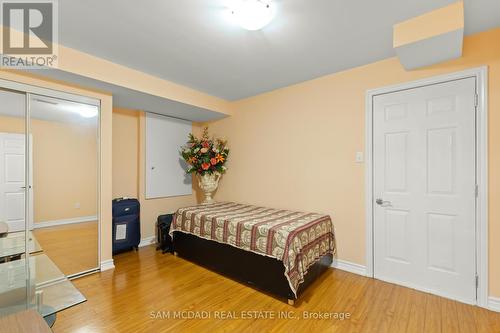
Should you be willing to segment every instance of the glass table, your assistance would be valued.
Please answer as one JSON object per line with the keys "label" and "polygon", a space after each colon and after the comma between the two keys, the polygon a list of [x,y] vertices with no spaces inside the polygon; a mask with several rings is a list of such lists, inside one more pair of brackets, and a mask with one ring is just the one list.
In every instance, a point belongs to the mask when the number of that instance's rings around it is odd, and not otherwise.
{"label": "glass table", "polygon": [[[10,233],[0,238],[0,263],[18,259],[25,254],[25,231],[21,231],[17,232]],[[30,254],[41,253],[43,250],[31,231],[29,233],[29,241],[28,245]]]}
{"label": "glass table", "polygon": [[6,237],[0,239],[0,256],[4,261],[0,263],[0,316],[13,313],[31,308],[35,308],[43,317],[53,316],[58,312],[86,301],[86,299],[74,286],[47,255],[43,254],[43,251],[33,235],[29,233],[30,254],[27,266],[24,254],[24,232],[10,234]]}

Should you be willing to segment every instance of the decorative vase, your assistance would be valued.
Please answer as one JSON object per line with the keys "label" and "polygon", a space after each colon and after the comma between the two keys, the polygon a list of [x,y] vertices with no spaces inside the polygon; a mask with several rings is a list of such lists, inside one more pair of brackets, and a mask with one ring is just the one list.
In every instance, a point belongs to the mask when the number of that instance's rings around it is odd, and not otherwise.
{"label": "decorative vase", "polygon": [[198,175],[199,186],[203,192],[205,196],[205,198],[202,204],[210,204],[215,202],[212,197],[218,186],[219,180],[222,174],[218,173],[215,172],[211,174]]}

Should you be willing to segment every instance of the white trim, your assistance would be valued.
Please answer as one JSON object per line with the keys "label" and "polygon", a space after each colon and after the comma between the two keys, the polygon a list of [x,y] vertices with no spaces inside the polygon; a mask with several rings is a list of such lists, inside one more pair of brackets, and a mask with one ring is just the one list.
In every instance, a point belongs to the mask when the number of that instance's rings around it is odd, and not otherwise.
{"label": "white trim", "polygon": [[56,220],[47,221],[34,223],[34,229],[37,229],[50,227],[63,225],[72,224],[73,224],[96,221],[97,223],[98,218],[95,214],[94,216],[86,216],[73,218]]}
{"label": "white trim", "polygon": [[110,270],[115,268],[114,261],[113,259],[109,259],[107,260],[101,261],[100,268],[101,273],[103,271]]}
{"label": "white trim", "polygon": [[154,244],[156,244],[156,237],[154,236],[149,236],[151,237],[142,238],[138,246],[139,247],[143,247],[148,246]]}
{"label": "white trim", "polygon": [[488,300],[488,309],[492,310],[490,311],[500,312],[500,298],[498,298],[490,296]]}
{"label": "white trim", "polygon": [[489,274],[488,251],[488,198],[488,122],[488,71],[487,67],[476,68],[476,79],[478,98],[476,125],[477,136],[476,141],[476,181],[479,187],[479,192],[476,201],[476,271],[479,277],[479,286],[477,290],[477,304],[482,307],[488,307],[488,300],[489,292],[488,287],[489,283],[488,278]]}
{"label": "white trim", "polygon": [[66,277],[70,280],[76,279],[82,277],[93,274],[100,271],[100,268],[98,267],[96,268],[95,268],[83,271],[78,273],[67,275]]}
{"label": "white trim", "polygon": [[[103,178],[102,173],[103,170],[102,163],[103,158],[102,153],[102,124],[103,116],[102,118],[101,99],[97,100],[98,104],[98,119],[97,142],[97,196],[96,200],[98,229],[98,262],[101,262],[102,258],[102,231],[103,226],[102,219],[102,215],[103,207],[102,209],[103,202],[101,193],[102,187]],[[112,266],[114,267],[114,263]]]}
{"label": "white trim", "polygon": [[488,309],[488,252],[488,147],[487,114],[488,110],[487,99],[487,65],[476,68],[391,86],[366,91],[365,128],[365,154],[366,158],[365,181],[366,237],[366,268],[367,276],[374,277],[373,267],[374,263],[373,252],[373,127],[373,98],[377,95],[384,94],[471,77],[476,78],[476,88],[479,96],[476,117],[476,131],[477,135],[476,146],[476,174],[479,191],[476,203],[476,271],[479,277],[479,285],[477,291],[477,305]]}
{"label": "white trim", "polygon": [[366,267],[363,265],[358,264],[343,260],[334,258],[333,263],[332,261],[331,267],[359,275],[366,276]]}
{"label": "white trim", "polygon": [[43,87],[31,84],[27,84],[19,82],[6,79],[0,79],[0,87],[21,92],[29,94],[41,95],[51,97],[67,100],[100,107],[100,100],[95,98],[77,94],[64,92],[62,91]]}
{"label": "white trim", "polygon": [[374,261],[373,254],[373,246],[374,242],[373,237],[373,179],[372,175],[373,165],[373,144],[372,140],[373,136],[373,117],[372,106],[373,96],[376,94],[369,91],[366,93],[365,110],[365,209],[366,231],[366,274],[369,278],[374,276],[373,265]]}

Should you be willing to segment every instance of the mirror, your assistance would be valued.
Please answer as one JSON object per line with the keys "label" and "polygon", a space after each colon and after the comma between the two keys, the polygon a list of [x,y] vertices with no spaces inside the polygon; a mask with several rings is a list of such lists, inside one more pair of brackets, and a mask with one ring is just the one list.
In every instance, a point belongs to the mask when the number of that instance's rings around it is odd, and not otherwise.
{"label": "mirror", "polygon": [[32,303],[33,291],[31,287],[32,279],[26,277],[30,274],[25,261],[21,259],[26,257],[26,237],[29,237],[28,247],[30,253],[36,252],[40,246],[31,237],[31,228],[26,228],[27,223],[30,227],[33,221],[26,214],[25,206],[26,198],[26,156],[25,133],[26,123],[25,118],[26,94],[3,89],[0,89],[0,315],[16,312]]}
{"label": "mirror", "polygon": [[98,137],[99,107],[56,98],[30,94],[30,135],[33,154],[33,185],[32,189],[33,201],[33,233],[44,252],[66,276],[75,276],[98,268]]}
{"label": "mirror", "polygon": [[[99,258],[98,187],[98,141],[99,107],[56,98],[0,88],[0,317],[12,313],[31,308],[36,309],[49,323],[54,321],[56,312],[85,301],[84,297],[66,277],[74,277],[98,269]],[[49,94],[68,96],[79,101],[81,97],[47,90]]]}

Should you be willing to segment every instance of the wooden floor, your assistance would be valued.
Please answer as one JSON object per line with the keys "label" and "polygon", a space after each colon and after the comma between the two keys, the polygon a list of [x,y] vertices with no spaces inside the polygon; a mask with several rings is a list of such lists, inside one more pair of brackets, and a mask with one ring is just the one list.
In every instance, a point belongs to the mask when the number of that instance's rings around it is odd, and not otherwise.
{"label": "wooden floor", "polygon": [[[294,308],[282,301],[243,285],[169,254],[163,255],[155,251],[153,247],[140,248],[139,253],[130,252],[114,257],[116,269],[74,280],[75,284],[88,299],[86,303],[61,312],[54,327],[54,332],[260,332],[452,332],[500,332],[500,314],[391,284],[333,269],[329,270],[305,292]],[[349,319],[322,318],[317,320],[304,318],[308,314],[328,313],[332,316],[349,313]],[[206,319],[180,319],[175,316],[211,316]],[[288,313],[288,318],[278,318],[280,312]]]}
{"label": "wooden floor", "polygon": [[65,275],[70,275],[98,267],[98,225],[97,221],[88,222],[36,229],[33,232],[43,250]]}

